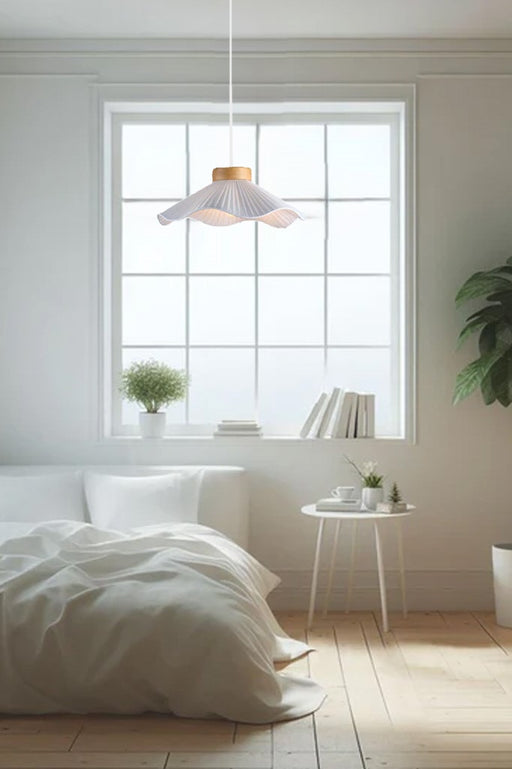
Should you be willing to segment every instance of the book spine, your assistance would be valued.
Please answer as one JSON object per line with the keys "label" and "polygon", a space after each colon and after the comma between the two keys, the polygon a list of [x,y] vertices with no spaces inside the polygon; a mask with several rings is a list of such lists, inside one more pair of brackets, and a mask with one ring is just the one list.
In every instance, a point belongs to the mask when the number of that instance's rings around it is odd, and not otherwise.
{"label": "book spine", "polygon": [[327,435],[337,403],[341,388],[335,387],[330,396],[322,419],[319,425],[316,437],[321,438],[325,437]]}
{"label": "book spine", "polygon": [[350,418],[352,408],[356,393],[349,391],[347,391],[344,396],[342,407],[342,412],[340,416],[339,424],[336,435],[337,438],[344,438],[349,437],[348,434]]}
{"label": "book spine", "polygon": [[312,428],[310,434],[312,438],[318,437],[318,431],[326,410],[329,401],[329,397],[327,393],[322,393],[320,402],[318,412],[313,422]]}
{"label": "book spine", "polygon": [[323,403],[327,397],[327,393],[321,393],[318,399],[309,413],[305,422],[299,434],[301,438],[307,438],[316,419],[321,408]]}
{"label": "book spine", "polygon": [[340,390],[337,406],[335,412],[331,429],[331,438],[336,438],[340,437],[339,434],[341,420],[343,411],[343,407],[345,396],[344,390]]}
{"label": "book spine", "polygon": [[352,393],[352,400],[349,421],[347,432],[347,438],[354,438],[356,433],[357,412],[358,408],[358,397],[357,393]]}
{"label": "book spine", "polygon": [[358,438],[362,438],[366,437],[367,422],[366,399],[366,394],[358,394],[358,409],[357,413],[356,436]]}
{"label": "book spine", "polygon": [[366,437],[375,437],[375,394],[367,394],[366,399]]}

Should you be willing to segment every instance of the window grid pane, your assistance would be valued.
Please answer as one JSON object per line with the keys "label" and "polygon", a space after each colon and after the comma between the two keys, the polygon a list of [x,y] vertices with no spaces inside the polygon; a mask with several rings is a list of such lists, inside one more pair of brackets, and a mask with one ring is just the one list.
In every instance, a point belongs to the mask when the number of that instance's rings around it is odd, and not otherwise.
{"label": "window grid pane", "polygon": [[[261,419],[265,422],[265,415],[274,420],[279,410],[269,408],[273,397],[268,391],[271,379],[269,366],[278,361],[299,361],[314,360],[317,367],[319,358],[307,357],[307,350],[312,355],[321,354],[322,362],[314,375],[308,370],[308,382],[322,380],[325,386],[344,386],[346,382],[339,380],[331,383],[333,367],[329,362],[332,354],[340,355],[342,351],[389,350],[390,346],[385,335],[375,339],[368,338],[368,328],[361,341],[340,338],[336,324],[340,320],[347,321],[336,305],[337,298],[332,286],[336,283],[343,284],[345,278],[357,279],[362,302],[365,294],[364,285],[376,287],[375,280],[388,280],[392,277],[389,256],[389,242],[382,242],[381,248],[384,258],[375,260],[375,253],[369,256],[374,259],[368,266],[374,271],[344,269],[344,260],[339,258],[346,246],[340,241],[341,247],[329,241],[336,233],[336,212],[343,210],[335,206],[349,206],[344,210],[350,212],[350,225],[353,229],[351,247],[356,257],[352,266],[357,268],[357,249],[361,250],[362,245],[356,229],[366,219],[361,210],[384,210],[368,207],[387,205],[391,199],[387,194],[386,183],[381,183],[377,195],[371,195],[363,196],[364,190],[359,189],[356,197],[329,197],[329,143],[332,139],[328,124],[317,125],[321,132],[310,131],[311,136],[322,136],[321,152],[325,160],[322,171],[324,190],[324,197],[288,198],[289,202],[302,201],[305,208],[320,220],[311,222],[309,240],[303,241],[298,237],[290,238],[287,252],[286,231],[261,230],[265,225],[242,224],[237,226],[247,228],[242,237],[235,232],[232,239],[243,252],[240,262],[240,271],[236,271],[236,250],[228,265],[234,271],[224,270],[215,269],[211,272],[208,268],[208,245],[204,236],[191,231],[191,224],[189,220],[183,223],[182,234],[174,236],[174,242],[184,241],[184,246],[177,247],[177,270],[167,272],[168,264],[172,265],[172,259],[166,260],[162,271],[150,270],[152,266],[142,261],[140,272],[136,272],[136,259],[143,259],[143,247],[130,243],[127,247],[123,241],[122,274],[133,279],[144,276],[160,283],[166,280],[183,280],[184,292],[180,313],[184,314],[183,329],[184,342],[181,337],[177,344],[166,342],[155,345],[155,335],[145,343],[138,334],[134,343],[122,344],[124,357],[136,348],[138,355],[146,349],[148,353],[157,351],[159,355],[174,349],[184,350],[185,368],[190,374],[193,350],[215,353],[220,361],[228,350],[253,351],[252,365],[244,358],[238,358],[248,370],[254,384],[252,396],[254,400],[256,413],[260,401],[261,407]],[[245,321],[245,329],[236,328],[240,323],[234,323],[236,332],[231,341],[226,337],[229,325],[228,318],[218,319],[210,325],[203,316],[199,338],[194,330],[200,317],[200,309],[194,310],[194,281],[202,281],[200,296],[195,299],[196,308],[210,304],[208,312],[212,318],[216,307],[214,286],[219,278],[230,281],[243,279],[244,288],[241,295],[233,286],[232,294],[238,302],[239,310],[252,315],[252,326]],[[195,406],[190,408],[196,394],[191,388],[183,410],[185,424],[197,422],[202,411],[196,397]],[[186,155],[185,172],[185,183],[186,195],[195,190],[191,188],[190,124],[181,124],[185,134]],[[260,172],[262,124],[255,124],[255,157],[253,171],[255,181],[259,182]],[[294,421],[284,416],[281,426],[289,433],[297,433],[301,425],[297,422],[299,415],[295,404]],[[301,253],[295,266],[293,252],[306,242],[314,256],[313,270],[308,269],[308,254]],[[383,421],[384,434],[392,434],[395,420],[390,412]],[[136,212],[159,198],[157,194],[153,197],[136,198],[141,207],[130,209]],[[387,408],[395,413],[397,404],[389,402],[389,381],[384,399]],[[320,303],[317,297],[316,281],[323,279],[323,298]],[[389,233],[382,229],[386,220],[381,217],[378,221],[381,228],[380,236],[383,241],[389,238]],[[219,414],[219,418],[243,418],[243,414],[231,414]],[[217,244],[215,259],[222,259],[222,244]],[[302,331],[298,328],[300,324],[301,306],[306,317]],[[293,306],[291,286],[300,287]],[[122,198],[121,203],[124,207],[133,205],[128,197]],[[165,319],[168,325],[175,319],[169,311]],[[248,285],[252,285],[253,304],[249,300]],[[274,136],[285,135],[284,131],[274,131]],[[313,188],[318,195],[318,176]],[[223,299],[227,302],[229,295],[225,289]],[[282,250],[280,250],[278,237],[282,236]],[[275,318],[268,317],[273,306]],[[321,261],[316,250],[321,245]],[[171,330],[162,330],[162,334],[173,334]],[[347,149],[343,148],[342,156],[347,158]],[[204,334],[213,333],[212,339],[207,339]],[[209,297],[209,285],[211,285],[213,297]],[[124,227],[129,233],[130,225],[125,223]],[[346,238],[346,227],[340,234]],[[246,235],[250,227],[252,231],[250,238]],[[215,332],[215,325],[220,323],[219,331]],[[143,245],[143,232],[138,237]],[[201,358],[206,361],[211,365],[211,358]],[[195,243],[199,244],[202,250],[198,252]],[[246,255],[253,248],[253,257]],[[336,191],[340,188],[339,183],[335,181]],[[331,303],[334,314],[330,313],[329,303]],[[376,326],[383,328],[380,319]],[[280,292],[282,296],[282,307],[280,307]],[[350,187],[350,182],[344,182],[346,186]],[[215,409],[206,410],[214,414]],[[383,376],[391,377],[383,371]],[[255,415],[247,414],[247,419]],[[282,282],[283,290],[278,287]],[[394,192],[391,186],[390,196]],[[368,239],[369,235],[361,231]],[[245,381],[244,388],[249,387]]]}

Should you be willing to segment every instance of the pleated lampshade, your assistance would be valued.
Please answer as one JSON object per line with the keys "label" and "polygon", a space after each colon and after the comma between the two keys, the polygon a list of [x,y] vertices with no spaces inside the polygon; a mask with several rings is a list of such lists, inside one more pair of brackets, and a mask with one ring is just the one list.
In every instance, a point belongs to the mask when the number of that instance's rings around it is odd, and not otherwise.
{"label": "pleated lampshade", "polygon": [[278,228],[286,228],[297,218],[304,219],[303,215],[296,209],[251,181],[251,168],[230,166],[226,168],[215,168],[212,175],[214,182],[189,196],[158,215],[159,222],[164,225],[186,218],[192,218],[214,226],[227,226],[249,220],[260,221]]}

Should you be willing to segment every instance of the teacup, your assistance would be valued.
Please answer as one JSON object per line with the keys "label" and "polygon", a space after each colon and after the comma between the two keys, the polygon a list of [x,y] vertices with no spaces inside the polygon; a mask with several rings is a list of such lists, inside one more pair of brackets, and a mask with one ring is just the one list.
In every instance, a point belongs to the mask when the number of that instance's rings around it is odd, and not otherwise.
{"label": "teacup", "polygon": [[343,501],[348,501],[354,498],[355,491],[355,487],[351,486],[338,486],[331,490],[331,495]]}

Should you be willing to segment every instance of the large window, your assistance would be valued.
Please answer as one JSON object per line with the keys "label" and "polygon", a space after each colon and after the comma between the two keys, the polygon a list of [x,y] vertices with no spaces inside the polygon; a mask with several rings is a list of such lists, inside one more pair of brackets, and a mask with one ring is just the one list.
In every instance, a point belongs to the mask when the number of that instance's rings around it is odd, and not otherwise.
{"label": "large window", "polygon": [[118,393],[119,370],[134,361],[152,358],[189,371],[191,382],[188,399],[168,409],[169,433],[209,434],[220,419],[257,417],[267,435],[296,435],[319,392],[336,387],[376,394],[376,433],[381,436],[404,435],[405,392],[404,327],[404,184],[403,117],[401,104],[373,109],[368,104],[360,111],[265,113],[264,107],[239,114],[234,131],[235,164],[251,166],[255,182],[298,207],[308,217],[283,230],[249,222],[218,229],[189,220],[162,227],[155,215],[183,197],[211,182],[211,168],[227,163],[228,133],[224,117],[214,113],[168,114],[128,111],[114,115],[106,179],[111,179],[112,198],[107,198],[107,253],[110,281],[106,318],[109,326],[108,379],[113,434],[136,433],[138,407],[121,402]]}

